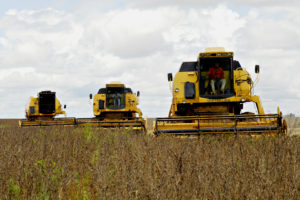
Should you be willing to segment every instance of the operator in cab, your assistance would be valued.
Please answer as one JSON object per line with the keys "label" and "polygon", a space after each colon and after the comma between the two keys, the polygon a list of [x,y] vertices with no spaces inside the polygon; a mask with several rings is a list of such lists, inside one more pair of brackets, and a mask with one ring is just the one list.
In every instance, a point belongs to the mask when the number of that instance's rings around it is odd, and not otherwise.
{"label": "operator in cab", "polygon": [[[208,75],[208,79],[210,83],[213,95],[222,93],[223,94],[224,94],[225,84],[226,86],[226,81],[224,77],[224,72],[222,68],[220,67],[219,63],[215,63],[214,67],[211,67],[209,70]],[[217,92],[216,90],[217,87]]]}

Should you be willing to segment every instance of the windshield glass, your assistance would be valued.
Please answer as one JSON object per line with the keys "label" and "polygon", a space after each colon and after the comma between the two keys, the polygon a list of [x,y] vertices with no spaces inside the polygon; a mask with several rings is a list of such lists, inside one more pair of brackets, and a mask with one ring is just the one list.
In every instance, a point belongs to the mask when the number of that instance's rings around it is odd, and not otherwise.
{"label": "windshield glass", "polygon": [[106,103],[107,108],[112,109],[121,109],[125,108],[125,97],[124,88],[107,88],[107,99]]}
{"label": "windshield glass", "polygon": [[201,58],[200,61],[200,96],[204,96],[229,95],[233,94],[232,79],[232,66],[231,68],[232,59],[231,57],[228,57],[224,58]]}

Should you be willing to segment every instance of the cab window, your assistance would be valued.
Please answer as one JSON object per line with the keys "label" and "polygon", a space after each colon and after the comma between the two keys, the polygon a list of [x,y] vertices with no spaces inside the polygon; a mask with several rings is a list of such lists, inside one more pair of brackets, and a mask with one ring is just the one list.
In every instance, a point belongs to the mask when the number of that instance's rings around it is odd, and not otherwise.
{"label": "cab window", "polygon": [[208,96],[206,97],[212,96],[210,97],[217,96],[232,96],[234,92],[233,90],[232,75],[232,59],[231,57],[225,58],[212,58],[208,57],[210,58],[200,58],[199,62],[200,68],[200,96]]}
{"label": "cab window", "polygon": [[125,108],[125,97],[124,88],[107,88],[107,99],[106,104],[107,102],[107,108],[112,109],[121,109]]}

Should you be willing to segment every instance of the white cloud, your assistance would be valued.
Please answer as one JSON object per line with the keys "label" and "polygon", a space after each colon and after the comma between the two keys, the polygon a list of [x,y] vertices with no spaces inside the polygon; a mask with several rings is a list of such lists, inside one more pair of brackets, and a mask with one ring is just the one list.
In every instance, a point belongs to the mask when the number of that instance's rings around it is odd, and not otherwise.
{"label": "white cloud", "polygon": [[[119,2],[99,4],[95,1],[90,0],[83,6],[73,11],[61,11],[51,8],[39,10],[9,10],[0,20],[0,29],[3,34],[0,38],[0,85],[1,117],[22,117],[24,113],[24,106],[29,96],[35,95],[39,90],[48,89],[56,91],[59,99],[68,106],[68,116],[74,116],[79,117],[92,116],[92,110],[88,102],[88,94],[97,92],[100,87],[104,87],[107,82],[115,80],[122,81],[132,88],[134,92],[141,91],[140,106],[144,114],[151,117],[160,116],[166,116],[171,102],[169,87],[166,76],[168,72],[177,72],[182,61],[196,60],[197,54],[206,47],[213,46],[223,46],[227,49],[235,51],[237,59],[252,73],[255,64],[261,64],[261,80],[256,90],[261,96],[266,110],[276,111],[277,104],[285,108],[287,112],[293,112],[296,105],[287,106],[286,102],[294,102],[300,95],[299,84],[296,67],[300,60],[299,56],[299,15],[295,7],[285,6],[283,10],[278,9],[278,5],[266,7],[263,5],[271,5],[269,1],[264,1],[259,8],[252,7],[258,1],[248,1],[247,5],[241,2],[245,6],[249,6],[247,12],[243,13],[229,7],[226,2],[217,6],[205,1],[203,5],[196,1],[190,0],[191,6],[180,7],[182,1],[175,1],[172,6],[170,1],[151,1],[151,7],[147,8],[149,1],[129,1],[124,5]],[[5,105],[14,103],[13,109]],[[91,12],[86,12],[89,7],[93,7]],[[273,99],[265,102],[264,99]]]}

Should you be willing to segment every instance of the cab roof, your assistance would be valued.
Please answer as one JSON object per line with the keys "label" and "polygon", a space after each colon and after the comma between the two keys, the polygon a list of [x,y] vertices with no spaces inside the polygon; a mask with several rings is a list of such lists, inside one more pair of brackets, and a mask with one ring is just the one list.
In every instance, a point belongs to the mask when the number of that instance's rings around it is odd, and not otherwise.
{"label": "cab roof", "polygon": [[113,81],[111,82],[107,84],[106,83],[106,87],[118,87],[125,88],[125,84],[122,83],[118,81]]}
{"label": "cab roof", "polygon": [[232,52],[226,52],[224,47],[209,47],[207,48],[206,48],[204,52],[199,53],[199,54],[198,58],[202,58],[209,57],[213,58],[214,57],[233,57],[234,53]]}

